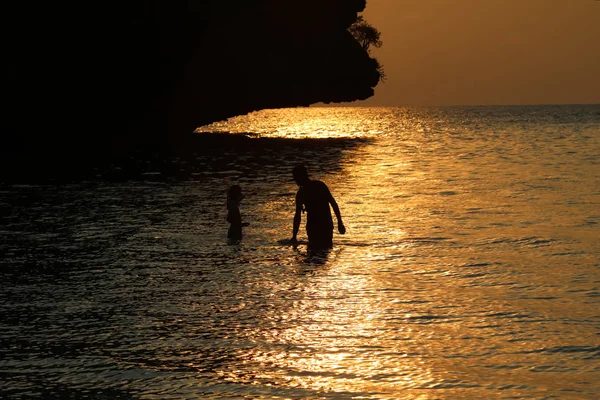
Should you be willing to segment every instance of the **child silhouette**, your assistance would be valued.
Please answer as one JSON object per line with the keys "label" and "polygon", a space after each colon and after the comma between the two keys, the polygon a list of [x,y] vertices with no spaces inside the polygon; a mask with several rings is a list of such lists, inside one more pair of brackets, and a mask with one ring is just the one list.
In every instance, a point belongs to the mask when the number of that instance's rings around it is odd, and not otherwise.
{"label": "child silhouette", "polygon": [[227,220],[230,224],[227,236],[230,239],[237,240],[241,240],[242,236],[242,227],[250,225],[248,223],[242,223],[240,210],[239,209],[239,205],[244,197],[240,185],[233,185],[227,189],[227,208],[228,212],[227,216]]}

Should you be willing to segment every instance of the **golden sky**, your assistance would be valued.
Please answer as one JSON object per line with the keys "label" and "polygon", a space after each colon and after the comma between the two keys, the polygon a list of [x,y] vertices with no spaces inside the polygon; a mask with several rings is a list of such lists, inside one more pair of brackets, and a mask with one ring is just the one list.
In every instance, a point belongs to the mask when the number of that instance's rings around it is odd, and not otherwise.
{"label": "golden sky", "polygon": [[383,47],[372,50],[372,54],[383,64],[387,80],[377,86],[373,98],[353,105],[376,105],[387,106],[412,105],[550,104],[600,103],[600,1],[596,0],[367,0],[367,7],[362,15],[382,33]]}

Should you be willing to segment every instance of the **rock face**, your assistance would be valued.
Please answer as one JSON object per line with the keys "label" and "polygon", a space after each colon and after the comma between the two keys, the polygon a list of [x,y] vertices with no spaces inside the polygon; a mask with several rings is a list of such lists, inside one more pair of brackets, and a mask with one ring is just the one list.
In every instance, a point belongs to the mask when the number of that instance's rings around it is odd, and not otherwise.
{"label": "rock face", "polygon": [[347,28],[365,6],[365,0],[108,0],[92,2],[5,2],[1,18],[5,54],[1,69],[5,110],[2,125],[4,148],[60,148],[113,149],[145,143],[172,143],[192,133],[197,126],[260,109],[307,105],[318,102],[337,102],[364,99],[372,95],[379,78],[376,64],[349,34]]}

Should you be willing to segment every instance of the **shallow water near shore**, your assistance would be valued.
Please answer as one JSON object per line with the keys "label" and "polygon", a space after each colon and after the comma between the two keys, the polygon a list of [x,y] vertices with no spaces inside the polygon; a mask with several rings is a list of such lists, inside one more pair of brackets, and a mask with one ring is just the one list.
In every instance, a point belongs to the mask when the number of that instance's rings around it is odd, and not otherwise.
{"label": "shallow water near shore", "polygon": [[[182,179],[163,176],[159,171],[145,170],[138,179],[113,181],[93,175],[82,181],[59,185],[5,184],[0,193],[2,224],[0,228],[0,397],[14,399],[52,398],[123,399],[368,399],[547,398],[596,399],[600,387],[600,106],[542,106],[534,107],[358,108],[312,108],[262,111],[199,129],[206,132],[249,134],[253,144],[198,154],[193,172]],[[290,169],[299,162],[306,163],[313,178],[326,182],[340,206],[348,234],[334,236],[333,250],[310,255],[303,243],[296,247],[277,243],[291,236],[295,190]],[[243,220],[250,223],[240,243],[226,242],[225,180],[240,184],[246,196],[240,207]],[[271,138],[284,138],[273,146]]]}

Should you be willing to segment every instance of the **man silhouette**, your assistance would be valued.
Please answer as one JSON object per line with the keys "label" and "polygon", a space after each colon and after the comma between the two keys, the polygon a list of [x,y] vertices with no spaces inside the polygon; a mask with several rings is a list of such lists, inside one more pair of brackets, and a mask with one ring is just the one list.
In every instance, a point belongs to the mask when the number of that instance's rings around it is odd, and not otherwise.
{"label": "man silhouette", "polygon": [[308,172],[304,165],[297,165],[293,170],[293,177],[299,188],[296,197],[296,209],[293,222],[293,235],[291,239],[292,242],[297,242],[297,235],[300,225],[302,212],[306,211],[307,215],[306,229],[308,238],[308,246],[312,249],[327,249],[333,246],[332,240],[333,236],[333,222],[331,212],[329,205],[333,208],[338,224],[338,230],[340,234],[344,234],[346,230],[344,226],[339,208],[337,203],[331,194],[326,184],[321,181],[309,179]]}

